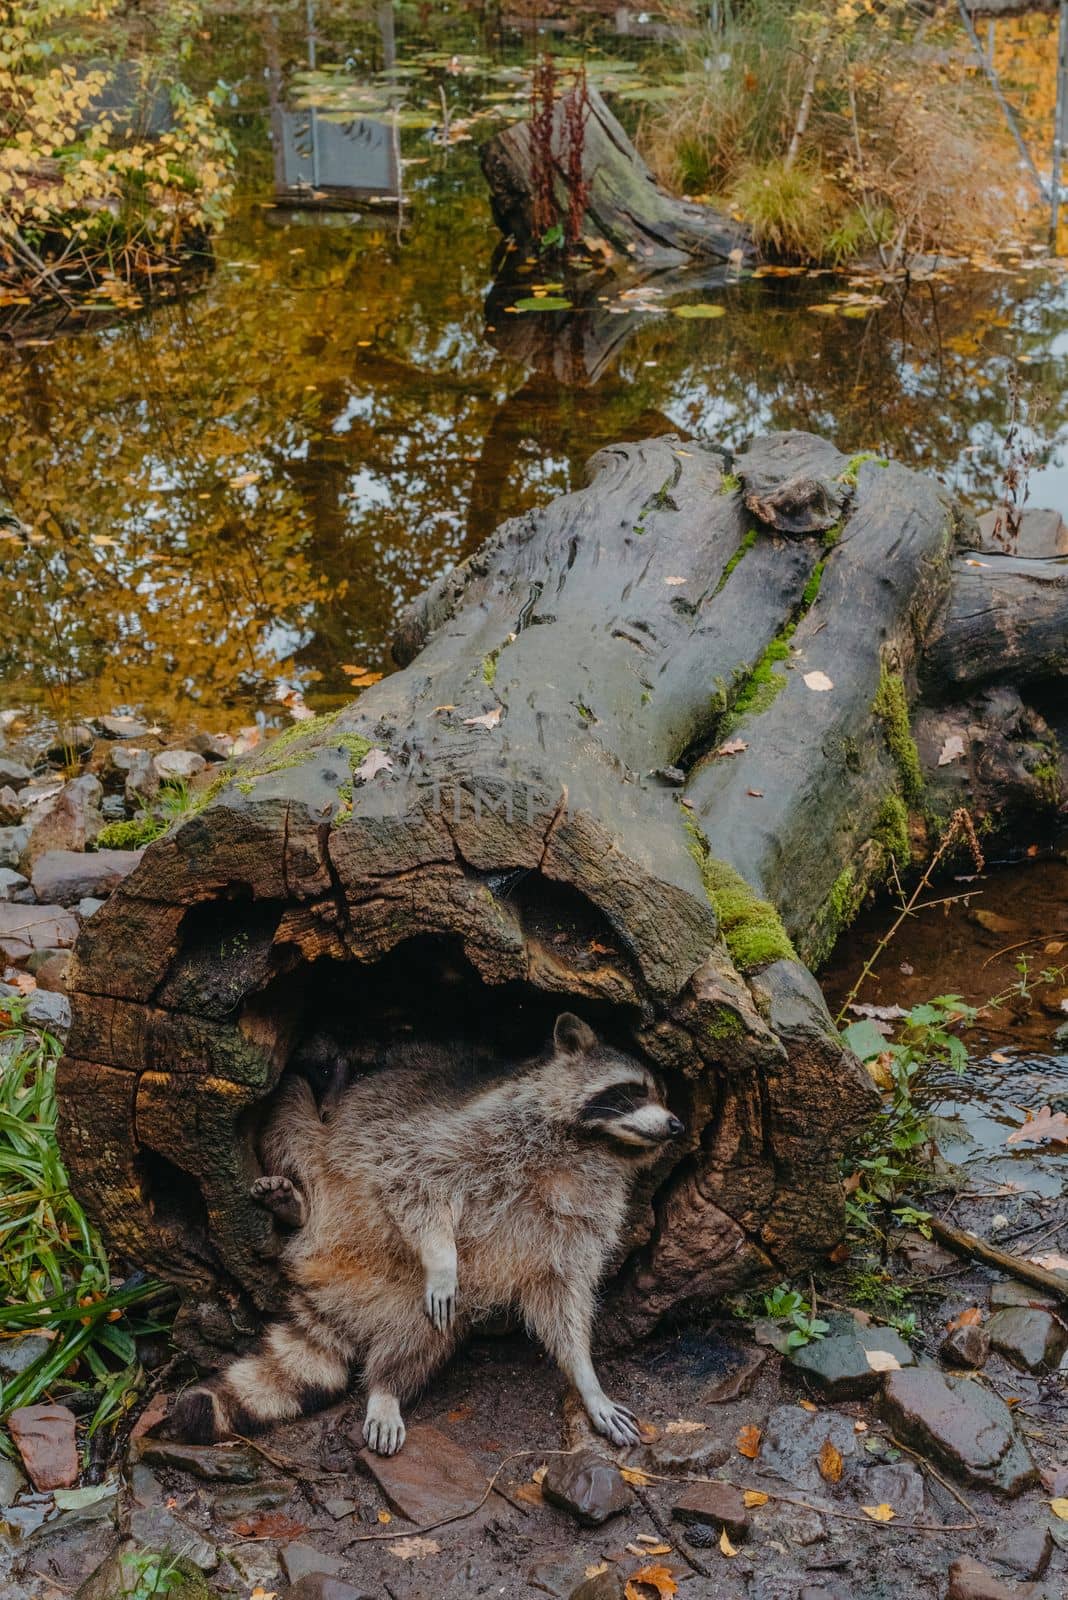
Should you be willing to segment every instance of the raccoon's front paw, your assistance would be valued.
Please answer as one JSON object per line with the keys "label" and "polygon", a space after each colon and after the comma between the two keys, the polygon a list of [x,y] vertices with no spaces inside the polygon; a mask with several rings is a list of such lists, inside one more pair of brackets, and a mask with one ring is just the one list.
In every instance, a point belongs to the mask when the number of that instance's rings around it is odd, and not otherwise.
{"label": "raccoon's front paw", "polygon": [[307,1217],[307,1206],[302,1192],[285,1176],[266,1175],[255,1180],[250,1188],[250,1197],[271,1212],[281,1225],[295,1229],[303,1226]]}
{"label": "raccoon's front paw", "polygon": [[628,1407],[611,1401],[607,1396],[602,1395],[587,1403],[586,1410],[595,1429],[617,1447],[629,1447],[642,1443],[637,1419]]}
{"label": "raccoon's front paw", "polygon": [[456,1314],[457,1290],[457,1279],[455,1273],[443,1271],[429,1275],[426,1282],[424,1305],[426,1313],[433,1326],[442,1333],[446,1332],[452,1327]]}
{"label": "raccoon's front paw", "polygon": [[369,1398],[363,1429],[363,1437],[369,1448],[377,1454],[390,1456],[398,1452],[405,1442],[406,1432],[398,1402],[394,1396],[385,1394],[372,1394]]}

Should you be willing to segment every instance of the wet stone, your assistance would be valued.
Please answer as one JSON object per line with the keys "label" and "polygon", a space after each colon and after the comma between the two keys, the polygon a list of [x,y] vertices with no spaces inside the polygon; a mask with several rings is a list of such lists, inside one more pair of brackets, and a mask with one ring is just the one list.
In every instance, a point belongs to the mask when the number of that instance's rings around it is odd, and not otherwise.
{"label": "wet stone", "polygon": [[21,821],[23,813],[23,806],[14,790],[7,786],[2,786],[0,790],[0,824],[7,826],[18,825]]}
{"label": "wet stone", "polygon": [[741,1539],[748,1535],[751,1519],[745,1506],[742,1491],[727,1483],[710,1482],[687,1485],[674,1499],[672,1505],[672,1517],[685,1526],[701,1525],[718,1529],[726,1528],[731,1537]]}
{"label": "wet stone", "polygon": [[98,808],[103,789],[95,777],[87,775],[69,782],[55,798],[43,800],[28,817],[30,835],[19,861],[20,870],[32,872],[38,858],[50,851],[83,852],[94,842],[103,825],[103,818]]}
{"label": "wet stone", "polygon": [[144,1549],[179,1552],[202,1572],[213,1572],[219,1564],[218,1551],[189,1523],[162,1505],[135,1508],[130,1517],[129,1529],[131,1537]]}
{"label": "wet stone", "polygon": [[1023,1307],[1001,1309],[991,1318],[987,1329],[991,1344],[1019,1369],[1038,1374],[1048,1374],[1056,1369],[1068,1346],[1068,1326],[1048,1311]]}
{"label": "wet stone", "polygon": [[240,1446],[230,1447],[183,1444],[147,1437],[136,1442],[137,1458],[151,1465],[172,1468],[189,1473],[204,1480],[237,1483],[254,1483],[260,1476],[260,1458],[249,1448]]}
{"label": "wet stone", "polygon": [[38,900],[68,906],[74,905],[86,896],[105,897],[137,866],[143,854],[142,850],[116,850],[106,849],[88,853],[72,850],[50,850],[39,856],[33,864],[32,885]]}
{"label": "wet stone", "polygon": [[105,822],[122,821],[126,819],[127,809],[125,799],[122,795],[106,795],[101,803],[100,810]]}
{"label": "wet stone", "polygon": [[910,1463],[900,1462],[886,1465],[876,1465],[868,1470],[863,1479],[864,1504],[890,1504],[899,1519],[921,1519],[925,1511],[925,1493],[922,1473]]}
{"label": "wet stone", "polygon": [[38,1491],[72,1486],[80,1473],[75,1431],[75,1417],[68,1408],[56,1405],[33,1405],[13,1410],[7,1422],[27,1473]]}
{"label": "wet stone", "polygon": [[[862,1398],[876,1392],[883,1380],[885,1365],[880,1369],[878,1354],[889,1356],[900,1367],[915,1366],[915,1356],[907,1344],[892,1329],[876,1326],[862,1327],[850,1316],[837,1316],[831,1320],[831,1331],[823,1338],[785,1353],[787,1362],[830,1400]],[[875,1365],[869,1359],[869,1352],[875,1357]]]}
{"label": "wet stone", "polygon": [[9,867],[0,867],[0,902],[5,902],[11,900],[15,893],[28,887],[29,880],[22,874]]}
{"label": "wet stone", "polygon": [[335,1576],[317,1572],[305,1575],[290,1587],[284,1600],[372,1600],[372,1596],[366,1590],[358,1588]]}
{"label": "wet stone", "polygon": [[52,905],[18,905],[0,902],[0,952],[6,959],[17,963],[23,960],[35,949],[48,948],[71,948],[77,938],[78,924],[72,914],[63,907]]}
{"label": "wet stone", "polygon": [[189,750],[167,750],[161,752],[154,757],[155,770],[161,781],[179,780],[188,781],[204,770],[206,763],[204,756]]}
{"label": "wet stone", "polygon": [[633,1497],[615,1463],[591,1450],[552,1459],[542,1483],[543,1494],[549,1502],[569,1512],[584,1526],[597,1526],[630,1507]]}
{"label": "wet stone", "polygon": [[104,906],[105,900],[90,896],[80,900],[74,908],[75,914],[81,922],[86,921]]}
{"label": "wet stone", "polygon": [[827,1487],[816,1464],[824,1443],[832,1444],[843,1458],[845,1477],[854,1469],[857,1448],[855,1431],[851,1419],[832,1412],[810,1412],[799,1406],[781,1406],[772,1411],[765,1426],[760,1451],[760,1464],[796,1488],[826,1491]]}
{"label": "wet stone", "polygon": [[1057,1303],[1052,1296],[1047,1295],[1038,1289],[1019,1282],[1011,1277],[991,1285],[989,1301],[991,1312],[1011,1307],[1029,1307],[1048,1310],[1054,1309]]}
{"label": "wet stone", "polygon": [[91,751],[96,741],[96,736],[92,728],[83,723],[69,723],[58,726],[54,735],[43,751],[45,758],[59,765],[65,764],[72,755],[84,755]]}
{"label": "wet stone", "polygon": [[754,1346],[734,1352],[738,1359],[725,1376],[712,1385],[701,1397],[702,1404],[717,1404],[729,1402],[742,1397],[748,1393],[757,1374],[767,1358],[767,1351]]}
{"label": "wet stone", "polygon": [[991,1345],[990,1336],[986,1329],[978,1324],[970,1324],[950,1331],[943,1340],[939,1352],[941,1359],[948,1364],[975,1370],[982,1368],[990,1356]]}
{"label": "wet stone", "polygon": [[883,1395],[883,1412],[898,1436],[933,1458],[960,1479],[1012,1497],[1022,1492],[1036,1478],[1036,1469],[1023,1443],[1017,1437],[1010,1411],[998,1397],[967,1378],[950,1378],[935,1368],[919,1368],[888,1374]]}
{"label": "wet stone", "polygon": [[149,732],[148,725],[135,717],[118,715],[107,715],[94,719],[97,727],[108,739],[135,739],[145,737]]}
{"label": "wet stone", "polygon": [[[65,1034],[70,1027],[71,1017],[70,1003],[65,994],[36,987],[29,995],[22,1012],[23,1019],[31,1025],[54,1033]],[[0,982],[0,997],[10,997],[20,992],[12,986]]]}
{"label": "wet stone", "polygon": [[8,1507],[14,1500],[26,1487],[26,1479],[16,1464],[4,1457],[0,1457],[0,1507]]}
{"label": "wet stone", "polygon": [[731,1454],[731,1445],[712,1429],[704,1428],[683,1433],[665,1433],[643,1446],[640,1461],[641,1466],[651,1472],[664,1474],[699,1472],[723,1465]]}
{"label": "wet stone", "polygon": [[621,1600],[624,1592],[622,1575],[611,1565],[607,1570],[593,1578],[585,1579],[571,1591],[569,1600]]}
{"label": "wet stone", "polygon": [[11,827],[0,827],[0,866],[16,870],[29,838],[29,828],[23,824]]}
{"label": "wet stone", "polygon": [[947,1600],[1022,1600],[1023,1596],[1030,1593],[1030,1589],[1008,1584],[982,1564],[970,1557],[964,1557],[954,1562],[950,1567]]}
{"label": "wet stone", "polygon": [[1014,1575],[1026,1579],[1038,1579],[1044,1576],[1049,1566],[1054,1548],[1054,1541],[1047,1523],[1038,1523],[1016,1529],[989,1551],[989,1559],[996,1566],[1003,1568]]}
{"label": "wet stone", "polygon": [[281,1552],[282,1566],[290,1583],[295,1584],[305,1577],[311,1575],[339,1576],[349,1564],[342,1558],[320,1551],[308,1544],[294,1542],[285,1546]]}
{"label": "wet stone", "polygon": [[0,1377],[6,1380],[19,1375],[36,1360],[51,1349],[50,1341],[36,1334],[23,1334],[8,1339],[0,1340]]}
{"label": "wet stone", "polygon": [[10,787],[17,792],[30,780],[32,775],[31,770],[22,763],[6,755],[0,755],[0,786]]}
{"label": "wet stone", "polygon": [[415,1425],[408,1430],[404,1449],[394,1456],[384,1457],[364,1448],[358,1458],[365,1471],[373,1477],[393,1510],[417,1525],[435,1522],[473,1509],[482,1498],[486,1488],[486,1476],[471,1456],[439,1430],[431,1426]]}

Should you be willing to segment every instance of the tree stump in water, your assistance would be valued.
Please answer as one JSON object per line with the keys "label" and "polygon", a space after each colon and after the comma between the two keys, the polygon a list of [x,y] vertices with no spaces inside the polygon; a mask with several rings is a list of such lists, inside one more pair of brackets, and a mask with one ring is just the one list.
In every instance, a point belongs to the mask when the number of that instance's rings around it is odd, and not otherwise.
{"label": "tree stump in water", "polygon": [[249,1200],[259,1119],[283,1072],[313,1069],[343,1039],[361,1070],[380,1066],[398,1036],[458,1037],[505,1061],[535,1052],[560,1009],[575,1009],[620,1046],[641,1052],[661,1070],[689,1135],[638,1195],[628,1250],[611,1292],[613,1336],[637,1336],[662,1318],[762,1278],[787,1276],[835,1245],[842,1231],[841,1151],[878,1102],[859,1064],[841,1044],[810,971],[891,859],[908,856],[907,814],[923,810],[924,775],[908,723],[921,643],[933,627],[949,660],[967,658],[951,601],[956,516],[936,484],[895,464],[853,459],[808,434],[760,439],[731,465],[717,451],[667,437],[599,452],[588,487],[511,521],[411,606],[394,647],[403,667],[335,716],[297,724],[215,782],[200,812],[175,825],[84,929],[72,963],[73,1025],[59,1075],[62,1144],[77,1192],[116,1250],[183,1286],[192,1305],[268,1308],[279,1299],[273,1220]]}

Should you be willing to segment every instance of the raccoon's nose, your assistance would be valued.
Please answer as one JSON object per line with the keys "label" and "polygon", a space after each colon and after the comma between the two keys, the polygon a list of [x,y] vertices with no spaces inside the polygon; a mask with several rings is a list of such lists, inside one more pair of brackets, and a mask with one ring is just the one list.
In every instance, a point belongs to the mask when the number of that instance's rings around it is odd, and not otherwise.
{"label": "raccoon's nose", "polygon": [[669,1136],[674,1138],[680,1135],[684,1132],[684,1124],[679,1118],[673,1115],[669,1115],[667,1127]]}

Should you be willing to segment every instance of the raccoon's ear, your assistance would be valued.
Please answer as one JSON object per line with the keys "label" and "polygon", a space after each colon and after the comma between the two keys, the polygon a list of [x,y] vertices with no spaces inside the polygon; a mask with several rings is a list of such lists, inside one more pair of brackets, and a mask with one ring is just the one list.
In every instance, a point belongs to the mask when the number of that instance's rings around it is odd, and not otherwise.
{"label": "raccoon's ear", "polygon": [[568,1055],[579,1055],[588,1053],[597,1046],[597,1038],[592,1029],[573,1013],[565,1012],[559,1015],[554,1026],[554,1044],[561,1053]]}

